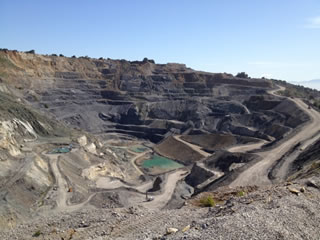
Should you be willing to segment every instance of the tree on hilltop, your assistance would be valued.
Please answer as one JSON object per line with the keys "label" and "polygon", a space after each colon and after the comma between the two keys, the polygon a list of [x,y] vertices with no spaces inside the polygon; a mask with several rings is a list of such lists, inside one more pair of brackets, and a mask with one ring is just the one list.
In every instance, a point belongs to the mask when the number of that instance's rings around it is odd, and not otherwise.
{"label": "tree on hilltop", "polygon": [[248,74],[244,72],[241,72],[237,74],[236,77],[241,78],[249,78]]}

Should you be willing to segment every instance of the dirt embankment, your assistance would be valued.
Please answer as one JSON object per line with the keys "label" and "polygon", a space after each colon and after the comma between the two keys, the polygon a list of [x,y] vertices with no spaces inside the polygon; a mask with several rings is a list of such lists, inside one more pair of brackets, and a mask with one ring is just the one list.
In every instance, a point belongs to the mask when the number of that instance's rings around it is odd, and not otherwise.
{"label": "dirt embankment", "polygon": [[208,134],[204,135],[188,135],[180,137],[184,140],[193,144],[195,144],[211,151],[224,148],[228,146],[232,145],[236,143],[236,139],[231,135],[217,134]]}
{"label": "dirt embankment", "polygon": [[182,139],[186,141],[199,146],[209,151],[213,151],[217,150],[226,149],[237,144],[240,144],[255,143],[260,140],[257,139],[243,136],[236,136],[229,134],[218,134],[213,133],[213,134],[191,135],[189,135],[181,136]]}
{"label": "dirt embankment", "polygon": [[198,152],[194,150],[189,146],[177,140],[173,137],[169,137],[162,142],[154,147],[154,150],[159,154],[166,157],[171,159],[176,160],[186,165],[189,165],[203,158],[203,155],[202,155]]}
{"label": "dirt embankment", "polygon": [[310,168],[308,172],[311,173],[313,172],[316,173],[320,171],[320,138],[319,140],[299,154],[299,156],[294,160],[290,166],[288,173],[288,175],[291,175],[295,173],[300,170],[304,170],[304,169],[308,164]]}

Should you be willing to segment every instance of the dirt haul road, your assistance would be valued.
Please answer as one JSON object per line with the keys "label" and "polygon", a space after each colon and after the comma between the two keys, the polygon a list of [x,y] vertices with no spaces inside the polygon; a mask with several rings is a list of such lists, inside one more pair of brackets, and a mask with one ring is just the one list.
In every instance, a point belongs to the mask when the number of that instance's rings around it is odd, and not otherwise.
{"label": "dirt haul road", "polygon": [[252,151],[252,150],[261,148],[263,145],[267,143],[267,141],[263,140],[260,141],[256,143],[248,144],[246,144],[233,146],[228,149],[226,149],[230,152],[247,152]]}
{"label": "dirt haul road", "polygon": [[[59,158],[62,154],[43,154],[48,157],[49,157],[52,170],[56,180],[57,188],[58,186],[57,192],[57,196],[56,200],[57,206],[55,210],[62,211],[75,211],[80,209],[90,201],[91,199],[95,194],[95,193],[90,195],[87,200],[79,204],[69,205],[68,202],[68,184],[66,180],[62,175],[59,168]],[[71,151],[75,151],[74,149]]]}
{"label": "dirt haul road", "polygon": [[134,155],[137,155],[131,159],[131,163],[136,170],[140,175],[144,175],[144,174],[136,164],[136,161],[139,159],[152,152],[151,150],[148,150],[144,152],[140,153],[136,153],[132,151],[128,150],[128,152]]}
{"label": "dirt haul road", "polygon": [[167,174],[163,186],[163,188],[160,194],[155,194],[149,193],[150,196],[153,196],[154,200],[150,201],[146,201],[145,192],[153,186],[153,181],[148,182],[139,186],[131,186],[124,183],[118,180],[111,181],[104,177],[97,181],[97,185],[99,188],[103,188],[106,190],[115,190],[124,187],[132,189],[139,191],[138,193],[133,193],[135,196],[130,198],[130,205],[133,206],[139,205],[149,209],[154,209],[154,210],[163,208],[171,199],[178,181],[185,177],[188,171],[184,170],[178,170]]}
{"label": "dirt haul road", "polygon": [[163,189],[164,189],[163,193],[154,196],[154,200],[150,202],[146,202],[142,205],[147,208],[150,209],[160,209],[166,206],[166,205],[170,200],[171,199],[178,181],[185,177],[188,172],[188,171],[183,170],[179,170],[177,171],[169,174],[167,178]]}
{"label": "dirt haul road", "polygon": [[[320,130],[320,113],[312,109],[308,109],[308,106],[300,99],[295,98],[291,99],[296,105],[309,115],[310,121],[304,126],[299,130],[299,132],[286,141],[281,144],[275,148],[267,151],[258,153],[263,159],[240,174],[230,185],[232,187],[238,186],[257,185],[263,185],[272,184],[268,177],[268,172],[273,164],[299,142],[306,142],[303,147],[306,148],[306,144],[311,145],[318,139],[313,136]],[[280,89],[270,91],[269,93],[275,95],[275,91],[284,90],[281,86]]]}
{"label": "dirt haul road", "polygon": [[172,136],[175,137],[173,138],[188,146],[193,149],[193,150],[197,152],[204,157],[207,157],[212,155],[208,153],[203,150],[202,149],[201,147],[185,141],[181,138],[183,136],[179,135]]}
{"label": "dirt haul road", "polygon": [[60,157],[56,155],[54,156],[50,156],[51,160],[51,167],[55,177],[58,188],[57,192],[58,194],[58,196],[56,200],[58,210],[59,209],[65,209],[67,206],[66,201],[67,203],[67,192],[68,186],[66,180],[62,177],[58,167],[58,157]]}

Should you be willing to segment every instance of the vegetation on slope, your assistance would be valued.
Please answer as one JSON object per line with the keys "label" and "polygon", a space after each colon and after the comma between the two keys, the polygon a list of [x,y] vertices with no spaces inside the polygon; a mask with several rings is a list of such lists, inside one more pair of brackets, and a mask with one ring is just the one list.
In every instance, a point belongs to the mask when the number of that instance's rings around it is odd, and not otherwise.
{"label": "vegetation on slope", "polygon": [[286,88],[287,89],[283,91],[280,93],[284,96],[289,97],[296,97],[304,99],[305,101],[319,110],[320,110],[320,91],[298,85],[291,84],[285,81],[279,80],[273,80],[276,84],[280,85]]}

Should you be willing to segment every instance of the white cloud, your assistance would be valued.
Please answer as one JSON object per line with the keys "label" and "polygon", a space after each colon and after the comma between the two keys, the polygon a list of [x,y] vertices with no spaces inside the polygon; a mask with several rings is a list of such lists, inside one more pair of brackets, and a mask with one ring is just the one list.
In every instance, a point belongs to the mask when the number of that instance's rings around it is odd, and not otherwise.
{"label": "white cloud", "polygon": [[307,19],[307,23],[308,22],[305,26],[307,28],[311,28],[315,29],[320,28],[320,16],[316,16],[318,17],[315,17]]}

